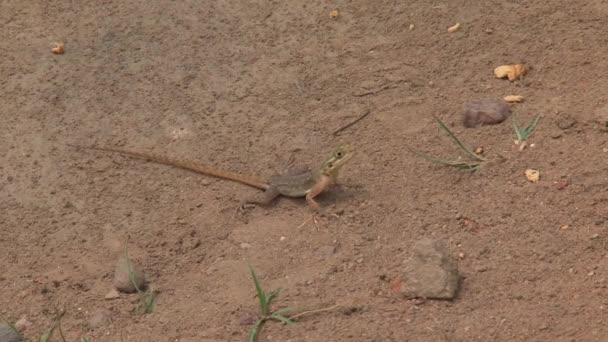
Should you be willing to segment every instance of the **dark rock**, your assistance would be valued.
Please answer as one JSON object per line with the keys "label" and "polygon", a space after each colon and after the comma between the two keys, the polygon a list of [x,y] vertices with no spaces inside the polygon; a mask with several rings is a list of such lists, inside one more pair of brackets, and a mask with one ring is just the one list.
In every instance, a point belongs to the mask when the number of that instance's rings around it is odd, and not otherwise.
{"label": "dark rock", "polygon": [[463,123],[465,127],[476,127],[484,125],[489,125],[501,123],[511,115],[511,107],[503,100],[484,99],[482,100],[477,100],[469,101],[464,104],[464,118]]}

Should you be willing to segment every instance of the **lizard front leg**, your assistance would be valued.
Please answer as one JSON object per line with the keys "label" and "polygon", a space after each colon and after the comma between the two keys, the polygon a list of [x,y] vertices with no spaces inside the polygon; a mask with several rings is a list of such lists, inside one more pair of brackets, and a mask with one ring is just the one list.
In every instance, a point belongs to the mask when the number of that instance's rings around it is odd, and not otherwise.
{"label": "lizard front leg", "polygon": [[306,201],[311,208],[315,211],[319,213],[323,213],[323,210],[318,203],[318,202],[313,199],[323,192],[328,189],[328,188],[332,183],[331,177],[324,175],[322,175],[309,191],[306,195]]}

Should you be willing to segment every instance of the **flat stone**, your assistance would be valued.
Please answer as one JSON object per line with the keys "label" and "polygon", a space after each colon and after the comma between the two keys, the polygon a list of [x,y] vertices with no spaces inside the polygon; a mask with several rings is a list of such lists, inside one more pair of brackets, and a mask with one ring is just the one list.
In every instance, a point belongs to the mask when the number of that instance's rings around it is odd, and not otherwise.
{"label": "flat stone", "polygon": [[458,272],[456,264],[447,251],[445,247],[441,242],[430,239],[422,239],[415,243],[413,249],[414,254],[410,259],[406,261],[402,273],[402,280],[399,291],[401,293],[407,297],[414,298],[443,299],[452,299],[456,297],[459,287],[460,276]]}
{"label": "flat stone", "polygon": [[106,300],[110,300],[120,298],[120,296],[119,292],[115,289],[111,289],[104,297]]}

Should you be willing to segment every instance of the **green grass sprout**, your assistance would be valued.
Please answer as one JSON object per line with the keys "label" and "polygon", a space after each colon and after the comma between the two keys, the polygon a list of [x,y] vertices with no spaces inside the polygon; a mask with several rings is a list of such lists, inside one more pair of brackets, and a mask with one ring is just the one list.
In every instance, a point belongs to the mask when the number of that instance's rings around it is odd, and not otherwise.
{"label": "green grass sprout", "polygon": [[513,126],[515,133],[516,134],[518,143],[521,143],[526,140],[529,135],[533,132],[539,121],[542,115],[540,114],[537,115],[524,127],[523,128],[518,125],[516,117],[514,113],[513,118]]}
{"label": "green grass sprout", "polygon": [[283,316],[283,314],[293,310],[293,308],[287,307],[279,309],[273,312],[270,309],[270,304],[273,298],[274,298],[282,291],[282,287],[270,292],[265,292],[261,285],[253,267],[248,262],[248,266],[255,286],[260,308],[260,318],[256,321],[251,329],[250,329],[248,337],[248,342],[254,342],[265,321],[274,320],[291,325],[295,323],[293,320],[287,317]]}

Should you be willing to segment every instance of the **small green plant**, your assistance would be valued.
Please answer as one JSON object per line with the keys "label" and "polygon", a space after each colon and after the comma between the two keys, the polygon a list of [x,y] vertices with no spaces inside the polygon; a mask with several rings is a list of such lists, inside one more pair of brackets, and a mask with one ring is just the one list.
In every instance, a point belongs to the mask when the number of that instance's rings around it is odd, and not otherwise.
{"label": "small green plant", "polygon": [[63,333],[61,326],[61,320],[65,313],[64,309],[63,311],[56,310],[56,316],[55,320],[48,331],[41,336],[40,335],[39,342],[51,342],[51,339],[56,328],[57,329],[58,328],[61,339],[62,342],[66,342],[66,339]]}
{"label": "small green plant", "polygon": [[438,117],[433,117],[441,129],[445,131],[448,135],[460,149],[464,151],[470,158],[470,160],[457,160],[453,161],[441,159],[430,157],[420,152],[414,151],[413,152],[422,157],[432,162],[449,166],[461,169],[473,171],[478,169],[482,163],[486,159],[477,154],[469,147],[456,137],[456,136]]}
{"label": "small green plant", "polygon": [[262,327],[263,323],[269,320],[274,320],[288,324],[294,324],[293,320],[282,315],[294,309],[288,307],[282,308],[272,312],[270,310],[270,301],[274,298],[282,291],[282,287],[270,292],[265,292],[262,287],[256,274],[252,266],[248,262],[248,266],[255,286],[260,307],[260,318],[256,321],[251,329],[250,328],[248,339],[249,342],[254,342],[258,333]]}
{"label": "small green plant", "polygon": [[529,135],[533,132],[539,121],[541,117],[541,114],[536,115],[528,124],[524,127],[523,128],[518,125],[517,120],[515,114],[513,116],[513,126],[515,133],[516,134],[518,143],[521,143],[525,141]]}
{"label": "small green plant", "polygon": [[154,304],[155,296],[149,285],[145,291],[138,287],[131,261],[129,257],[128,252],[127,242],[125,242],[125,257],[127,264],[128,268],[129,278],[138,294],[140,301],[135,311],[141,314],[145,314],[152,313]]}

